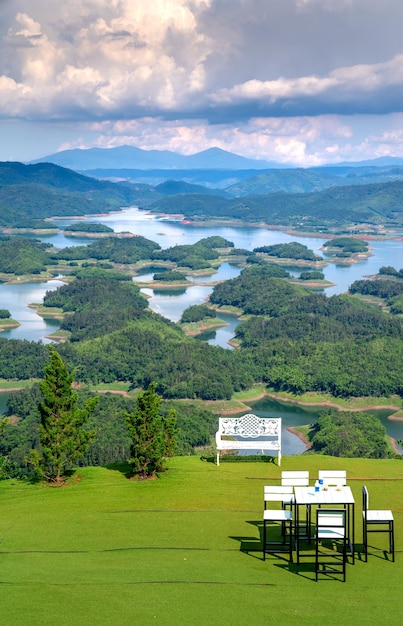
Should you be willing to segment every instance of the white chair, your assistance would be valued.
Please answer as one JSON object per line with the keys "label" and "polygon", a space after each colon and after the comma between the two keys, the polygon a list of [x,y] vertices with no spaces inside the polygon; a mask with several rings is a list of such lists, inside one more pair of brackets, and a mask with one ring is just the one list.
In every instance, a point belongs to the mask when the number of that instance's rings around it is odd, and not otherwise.
{"label": "white chair", "polygon": [[[289,553],[290,562],[292,562],[293,538],[293,510],[284,508],[283,502],[289,498],[293,498],[292,489],[276,486],[274,487],[264,486],[264,501],[265,507],[263,513],[263,560],[265,560],[267,554]],[[273,533],[273,538],[268,539],[268,532]],[[273,506],[267,508],[268,503]],[[280,527],[278,533],[276,526]],[[276,530],[278,536],[276,537]]]}
{"label": "white chair", "polygon": [[394,538],[394,518],[391,510],[379,510],[369,509],[369,497],[367,487],[363,485],[362,492],[362,503],[363,525],[363,551],[365,562],[368,558],[368,533],[387,533],[389,540],[389,552],[392,556],[392,561],[395,561]]}
{"label": "white chair", "polygon": [[[345,509],[334,509],[318,508],[316,512],[315,560],[315,577],[317,582],[319,574],[336,575],[341,574],[345,583],[346,577],[347,549],[347,527],[346,525],[347,513]],[[334,548],[341,544],[341,553]],[[331,546],[324,546],[324,542],[331,543]]]}
{"label": "white chair", "polygon": [[318,475],[319,480],[323,479],[323,482],[329,486],[345,486],[347,483],[346,470],[319,470]]}
{"label": "white chair", "polygon": [[[285,487],[291,486],[292,488],[300,486],[309,486],[309,471],[305,470],[300,470],[296,471],[281,471],[281,485]],[[311,522],[311,508],[308,504],[306,507],[305,531],[305,535],[308,536]],[[293,502],[284,502],[284,506],[291,506]],[[296,529],[296,532],[299,532],[299,529]]]}

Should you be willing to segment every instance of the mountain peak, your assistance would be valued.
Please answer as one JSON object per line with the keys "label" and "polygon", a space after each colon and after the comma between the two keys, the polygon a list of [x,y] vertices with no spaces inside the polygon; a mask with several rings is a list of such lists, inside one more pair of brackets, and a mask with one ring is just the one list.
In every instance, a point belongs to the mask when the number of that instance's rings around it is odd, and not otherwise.
{"label": "mountain peak", "polygon": [[123,145],[113,148],[101,148],[71,149],[52,154],[31,162],[32,164],[48,162],[75,170],[82,171],[100,169],[137,169],[141,170],[160,169],[166,170],[185,169],[265,169],[273,167],[281,167],[280,165],[257,159],[250,159],[215,147],[190,155],[185,155],[165,150],[145,150],[127,145]]}

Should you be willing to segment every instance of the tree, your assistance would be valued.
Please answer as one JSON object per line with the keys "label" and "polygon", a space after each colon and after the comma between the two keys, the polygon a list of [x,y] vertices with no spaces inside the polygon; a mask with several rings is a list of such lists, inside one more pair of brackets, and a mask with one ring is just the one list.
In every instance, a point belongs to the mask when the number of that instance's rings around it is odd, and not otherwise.
{"label": "tree", "polygon": [[166,417],[160,414],[160,406],[162,398],[155,392],[156,383],[151,383],[146,390],[138,396],[135,413],[125,413],[125,419],[130,437],[132,441],[130,462],[133,474],[143,478],[150,478],[164,470],[164,459],[174,454],[177,434],[176,423],[176,411],[172,408]]}
{"label": "tree", "polygon": [[82,456],[95,435],[95,431],[85,430],[83,427],[94,410],[98,401],[98,397],[93,397],[86,400],[81,408],[77,406],[78,395],[72,388],[75,371],[69,372],[61,357],[53,346],[50,346],[50,362],[45,368],[45,377],[39,384],[43,399],[38,406],[41,418],[40,433],[41,451],[33,450],[32,461],[42,478],[49,482],[54,482],[57,486],[61,486],[65,480],[68,471],[76,460]]}

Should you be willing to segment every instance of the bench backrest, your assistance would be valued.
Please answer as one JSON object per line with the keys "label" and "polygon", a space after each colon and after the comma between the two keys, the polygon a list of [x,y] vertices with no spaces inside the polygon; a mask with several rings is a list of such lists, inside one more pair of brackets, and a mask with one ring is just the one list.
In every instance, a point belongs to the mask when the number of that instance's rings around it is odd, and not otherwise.
{"label": "bench backrest", "polygon": [[266,437],[272,437],[275,439],[281,439],[281,418],[261,418],[253,414],[247,414],[241,417],[223,417],[219,418],[219,427],[218,432],[221,436],[225,435],[232,436],[239,436],[245,438],[252,438],[256,439]]}
{"label": "bench backrest", "polygon": [[217,464],[219,464],[219,450],[226,449],[223,445],[223,441],[225,437],[231,437],[239,440],[231,441],[229,448],[236,449],[239,443],[239,449],[261,449],[278,451],[278,457],[279,465],[281,462],[281,418],[262,418],[250,413],[239,417],[219,417],[219,429],[216,434],[217,454]]}

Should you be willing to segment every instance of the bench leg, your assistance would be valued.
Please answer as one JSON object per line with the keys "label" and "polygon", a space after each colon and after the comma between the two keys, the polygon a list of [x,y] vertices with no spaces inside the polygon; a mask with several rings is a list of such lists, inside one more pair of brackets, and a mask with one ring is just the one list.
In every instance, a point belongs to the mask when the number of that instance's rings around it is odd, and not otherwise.
{"label": "bench leg", "polygon": [[217,453],[217,466],[219,466],[220,462],[219,460],[220,454],[218,450]]}

